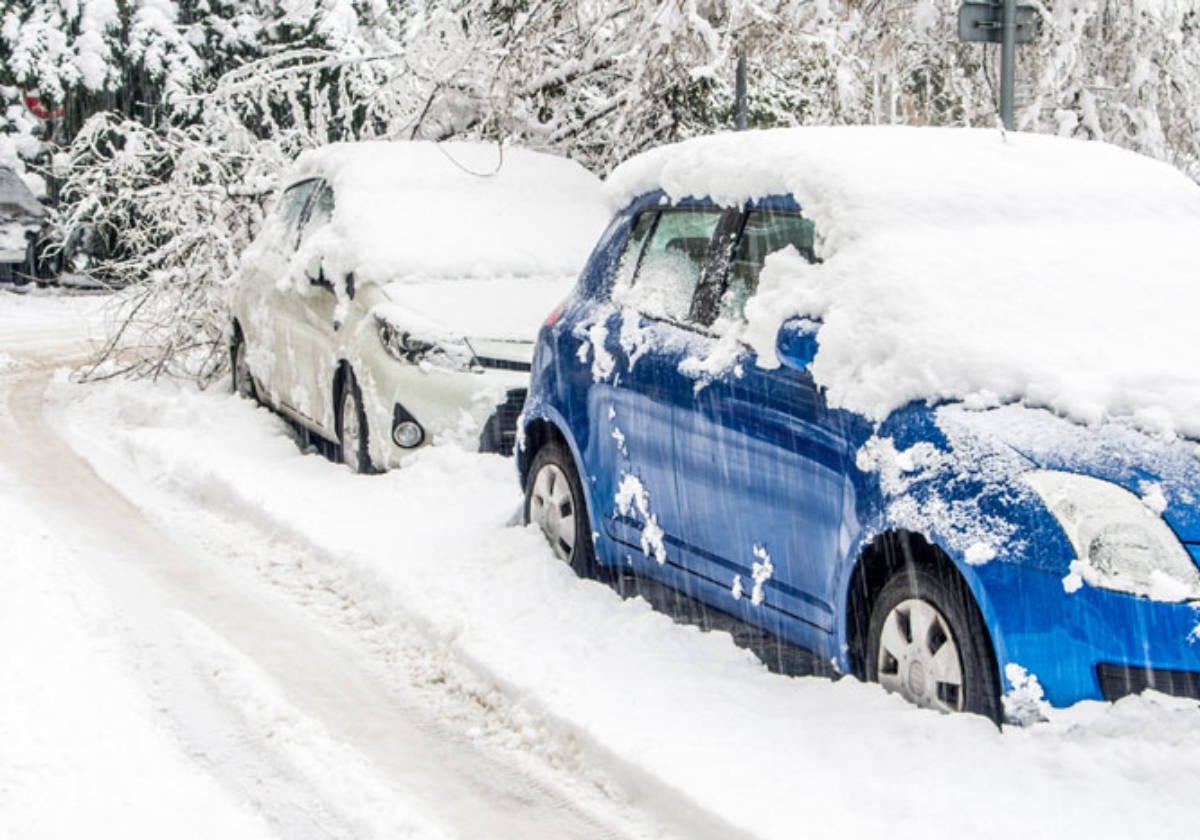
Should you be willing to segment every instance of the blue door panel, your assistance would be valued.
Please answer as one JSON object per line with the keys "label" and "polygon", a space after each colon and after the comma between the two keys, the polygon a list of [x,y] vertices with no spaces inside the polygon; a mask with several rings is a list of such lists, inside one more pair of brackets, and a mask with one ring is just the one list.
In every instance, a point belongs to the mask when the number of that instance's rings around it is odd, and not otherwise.
{"label": "blue door panel", "polygon": [[747,352],[739,365],[704,385],[697,393],[693,410],[681,415],[675,431],[680,497],[688,512],[684,563],[697,573],[742,590],[744,597],[753,599],[756,567],[762,579],[768,560],[772,571],[759,588],[763,605],[791,614],[828,632],[834,630],[835,576],[849,536],[842,519],[854,510],[849,472],[853,459],[847,442],[807,376],[785,369],[763,370]]}

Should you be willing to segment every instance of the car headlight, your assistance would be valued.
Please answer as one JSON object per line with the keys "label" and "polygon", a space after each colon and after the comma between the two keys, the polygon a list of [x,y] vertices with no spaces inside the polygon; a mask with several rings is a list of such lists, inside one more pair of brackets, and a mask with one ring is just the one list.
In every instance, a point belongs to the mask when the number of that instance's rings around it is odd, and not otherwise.
{"label": "car headlight", "polygon": [[1113,483],[1084,475],[1058,471],[1040,470],[1025,474],[1024,479],[1038,494],[1059,522],[1076,553],[1068,583],[1074,578],[1093,586],[1161,600],[1175,602],[1200,598],[1200,571],[1170,527],[1136,495]]}
{"label": "car headlight", "polygon": [[419,337],[410,332],[402,330],[383,318],[377,316],[376,323],[379,340],[389,355],[399,360],[419,364],[428,364],[447,369],[469,371],[478,367],[473,353],[464,340],[448,339],[435,341],[425,337]]}

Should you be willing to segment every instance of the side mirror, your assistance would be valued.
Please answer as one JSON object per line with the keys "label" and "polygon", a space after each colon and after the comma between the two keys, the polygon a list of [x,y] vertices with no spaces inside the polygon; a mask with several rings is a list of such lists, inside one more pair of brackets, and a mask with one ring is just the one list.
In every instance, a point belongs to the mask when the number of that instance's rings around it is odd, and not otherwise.
{"label": "side mirror", "polygon": [[817,339],[817,333],[821,326],[821,322],[808,318],[793,318],[783,323],[777,336],[776,351],[782,365],[799,371],[806,372],[817,354],[819,347]]}

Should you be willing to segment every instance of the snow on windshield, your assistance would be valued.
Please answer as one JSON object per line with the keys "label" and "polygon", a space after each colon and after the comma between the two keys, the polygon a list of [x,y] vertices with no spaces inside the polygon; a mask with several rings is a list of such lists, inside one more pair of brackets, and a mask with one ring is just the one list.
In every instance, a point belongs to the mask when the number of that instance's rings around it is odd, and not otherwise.
{"label": "snow on windshield", "polygon": [[816,225],[818,265],[789,250],[767,258],[757,295],[746,305],[746,321],[731,332],[757,349],[760,364],[775,365],[774,341],[780,322],[801,313],[821,319],[820,350],[811,370],[833,403],[878,419],[913,399],[960,399],[980,407],[1018,400],[1047,407],[1082,423],[1120,417],[1152,431],[1200,436],[1200,368],[1195,363],[1192,285],[1200,270],[1194,235],[1200,228],[1200,188],[1168,165],[1099,143],[987,130],[886,127],[790,129],[704,138],[652,151],[619,167],[609,179],[609,195],[617,205],[658,187],[674,198],[707,196],[726,206],[773,194],[793,194]]}
{"label": "snow on windshield", "polygon": [[311,245],[323,253],[329,271],[338,275],[353,272],[360,282],[503,276],[576,276],[609,217],[600,181],[577,164],[564,158],[506,147],[501,158],[498,145],[455,142],[365,142],[332,145],[303,154],[285,183],[293,183],[305,177],[324,176],[334,188],[334,209],[328,230],[314,234]]}

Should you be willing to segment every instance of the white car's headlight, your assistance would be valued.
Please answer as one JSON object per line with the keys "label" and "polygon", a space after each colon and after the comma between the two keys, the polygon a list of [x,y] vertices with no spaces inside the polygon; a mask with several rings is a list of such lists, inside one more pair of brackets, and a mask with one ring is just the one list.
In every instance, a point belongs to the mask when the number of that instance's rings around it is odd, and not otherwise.
{"label": "white car's headlight", "polygon": [[1080,580],[1092,586],[1173,602],[1200,598],[1200,571],[1167,523],[1136,495],[1114,483],[1078,474],[1058,471],[1040,470],[1025,474],[1024,478],[1037,493],[1058,520],[1076,553],[1076,560],[1071,563],[1068,589],[1073,578],[1077,587]]}
{"label": "white car's headlight", "polygon": [[388,353],[396,359],[417,364],[427,364],[452,370],[469,371],[476,369],[475,357],[468,344],[464,340],[441,337],[437,338],[421,336],[400,329],[382,317],[376,317],[376,326],[380,342]]}

